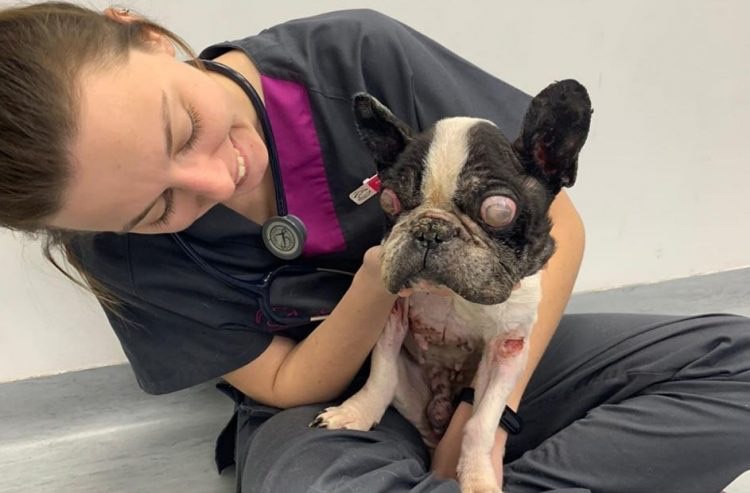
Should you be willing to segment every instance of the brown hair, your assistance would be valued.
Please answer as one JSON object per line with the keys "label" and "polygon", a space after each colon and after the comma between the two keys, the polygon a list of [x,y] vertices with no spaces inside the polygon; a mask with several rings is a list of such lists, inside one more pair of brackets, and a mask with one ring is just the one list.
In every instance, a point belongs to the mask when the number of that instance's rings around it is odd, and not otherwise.
{"label": "brown hair", "polygon": [[80,233],[50,229],[45,222],[61,208],[63,197],[71,172],[69,146],[77,132],[78,76],[84,68],[109,66],[127,60],[130,49],[150,49],[149,35],[155,33],[165,36],[185,53],[194,58],[193,53],[182,39],[164,28],[141,17],[129,22],[119,22],[99,12],[64,2],[46,2],[32,5],[0,10],[0,227],[30,234],[42,240],[44,256],[59,270],[78,284],[83,284],[65,270],[55,258],[54,250],[61,251],[65,260],[79,272],[90,289],[104,303],[111,306],[116,301],[103,286],[89,275],[71,251],[71,241]]}

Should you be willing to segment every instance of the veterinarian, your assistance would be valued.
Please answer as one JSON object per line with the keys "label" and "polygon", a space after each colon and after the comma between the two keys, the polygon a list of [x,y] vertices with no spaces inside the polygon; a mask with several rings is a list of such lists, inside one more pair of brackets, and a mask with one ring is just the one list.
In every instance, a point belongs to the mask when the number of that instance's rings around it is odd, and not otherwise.
{"label": "veterinarian", "polygon": [[[396,298],[382,285],[378,244],[381,227],[373,163],[360,143],[351,116],[351,95],[362,90],[373,94],[413,128],[422,129],[444,116],[468,115],[490,119],[511,139],[517,134],[529,97],[472,65],[412,29],[373,11],[338,12],[289,22],[245,39],[211,46],[200,53],[206,64],[182,63],[175,52],[188,49],[174,34],[127,10],[92,11],[68,4],[38,4],[0,12],[0,222],[5,228],[43,235],[48,253],[59,248],[100,299],[143,390],[153,394],[171,393],[221,376],[237,403],[237,414],[220,438],[216,457],[221,467],[237,460],[239,489],[246,492],[458,492],[454,477],[462,426],[471,414],[471,404],[461,403],[432,460],[412,426],[391,409],[377,428],[369,433],[313,429],[307,425],[325,405],[353,392],[367,376],[366,361]],[[543,301],[532,339],[529,368],[509,403],[525,420],[522,432],[511,437],[499,426],[494,451],[499,474],[504,450],[504,491],[717,492],[750,465],[750,325],[745,318],[722,315],[683,318],[635,315],[562,315],[582,259],[584,236],[581,221],[567,194],[561,193],[550,210],[558,249],[543,274]]]}

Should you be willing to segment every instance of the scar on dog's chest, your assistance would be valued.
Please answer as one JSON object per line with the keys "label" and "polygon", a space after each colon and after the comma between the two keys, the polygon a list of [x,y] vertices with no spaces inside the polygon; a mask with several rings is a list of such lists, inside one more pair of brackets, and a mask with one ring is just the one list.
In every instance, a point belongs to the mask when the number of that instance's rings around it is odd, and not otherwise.
{"label": "scar on dog's chest", "polygon": [[409,330],[404,344],[409,353],[421,364],[428,364],[432,363],[450,367],[454,367],[482,350],[484,344],[480,334],[476,333],[455,311],[452,298],[424,293],[415,293],[412,297],[409,304]]}

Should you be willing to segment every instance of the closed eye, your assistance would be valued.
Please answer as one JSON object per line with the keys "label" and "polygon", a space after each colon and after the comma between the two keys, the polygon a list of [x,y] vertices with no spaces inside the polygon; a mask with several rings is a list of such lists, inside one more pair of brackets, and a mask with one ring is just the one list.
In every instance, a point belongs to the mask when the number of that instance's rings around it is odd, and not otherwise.
{"label": "closed eye", "polygon": [[182,152],[186,152],[192,150],[197,142],[201,132],[202,128],[202,121],[199,114],[191,104],[186,109],[191,122],[191,132],[190,136],[186,142],[183,147]]}
{"label": "closed eye", "polygon": [[165,204],[165,208],[163,213],[160,218],[159,218],[150,225],[153,227],[157,227],[165,225],[169,223],[169,221],[174,213],[174,195],[172,189],[167,189],[163,195]]}

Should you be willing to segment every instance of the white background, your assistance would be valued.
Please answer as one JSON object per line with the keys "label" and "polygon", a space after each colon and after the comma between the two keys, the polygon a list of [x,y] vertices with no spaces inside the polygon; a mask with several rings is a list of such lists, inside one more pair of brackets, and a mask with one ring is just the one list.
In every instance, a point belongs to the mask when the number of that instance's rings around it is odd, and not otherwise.
{"label": "white background", "polygon": [[[527,92],[535,93],[553,80],[575,77],[588,87],[595,109],[590,137],[581,155],[578,184],[571,192],[587,226],[587,253],[576,291],[650,282],[750,266],[750,204],[746,198],[749,181],[750,81],[750,2],[739,0],[641,0],[515,1],[483,0],[414,2],[390,0],[356,2],[341,0],[254,2],[249,0],[141,1],[120,4],[140,11],[183,36],[197,50],[211,43],[245,36],[287,19],[343,8],[366,7],[378,9],[428,34],[464,57]],[[125,359],[96,302],[44,264],[36,242],[0,232],[0,381],[119,363]],[[111,3],[97,0],[87,4],[101,9]]]}

